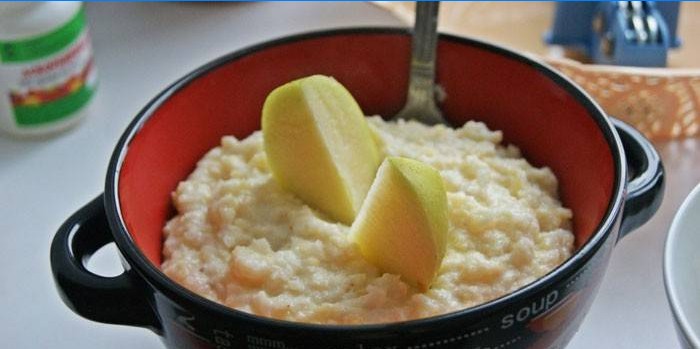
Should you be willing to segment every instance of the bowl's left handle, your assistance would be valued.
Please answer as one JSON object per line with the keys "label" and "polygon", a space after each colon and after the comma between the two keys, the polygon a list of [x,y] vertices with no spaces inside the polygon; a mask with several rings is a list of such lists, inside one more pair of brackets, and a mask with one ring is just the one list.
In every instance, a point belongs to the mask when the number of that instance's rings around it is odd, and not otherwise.
{"label": "bowl's left handle", "polygon": [[99,322],[144,327],[160,332],[160,324],[157,316],[148,300],[148,294],[131,272],[125,271],[116,277],[104,277],[90,272],[85,266],[91,255],[101,247],[113,242],[105,212],[102,194],[75,213],[59,228],[52,242],[50,255],[51,267],[55,283],[62,299],[67,306],[82,317]]}
{"label": "bowl's left handle", "polygon": [[650,142],[638,131],[629,125],[619,120],[611,118],[620,137],[626,156],[629,177],[627,187],[627,194],[624,207],[621,227],[618,239],[644,224],[655,214],[662,202],[665,186],[663,165],[659,155]]}

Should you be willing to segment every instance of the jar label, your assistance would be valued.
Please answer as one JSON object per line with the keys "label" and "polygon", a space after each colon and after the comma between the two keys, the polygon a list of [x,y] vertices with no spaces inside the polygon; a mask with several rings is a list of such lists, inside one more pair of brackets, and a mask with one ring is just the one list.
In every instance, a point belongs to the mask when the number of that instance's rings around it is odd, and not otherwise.
{"label": "jar label", "polygon": [[16,127],[34,127],[50,124],[72,115],[87,103],[93,94],[96,83],[96,75],[93,60],[90,39],[86,29],[84,9],[82,7],[71,20],[52,32],[33,38],[8,42],[0,42],[0,77],[9,84],[0,87],[0,92],[6,96],[0,96],[0,109],[10,110]]}
{"label": "jar label", "polygon": [[65,24],[49,33],[33,38],[21,40],[5,42],[0,41],[0,62],[4,63],[13,62],[21,62],[37,60],[56,53],[62,50],[75,41],[81,35],[84,30],[85,24],[85,15],[84,10],[82,7],[73,18]]}

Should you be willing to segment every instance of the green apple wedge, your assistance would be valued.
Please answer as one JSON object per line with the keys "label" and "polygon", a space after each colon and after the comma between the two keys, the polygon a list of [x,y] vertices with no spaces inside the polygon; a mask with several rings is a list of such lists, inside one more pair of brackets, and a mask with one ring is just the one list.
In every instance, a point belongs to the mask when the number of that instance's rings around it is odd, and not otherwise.
{"label": "green apple wedge", "polygon": [[389,157],[384,160],[370,189],[366,199],[350,231],[350,237],[357,245],[364,258],[382,271],[400,275],[404,281],[424,291],[429,288],[437,273],[445,253],[447,240],[448,222],[448,209],[447,198],[442,179],[438,171],[431,166],[412,159],[397,157]]}
{"label": "green apple wedge", "polygon": [[352,224],[364,200],[381,161],[381,157],[363,113],[356,101],[346,88],[332,77],[314,75],[290,82],[273,90],[265,100],[262,112],[262,128],[265,154],[273,176],[282,187],[294,194],[310,206],[324,213],[332,219],[348,225]]}

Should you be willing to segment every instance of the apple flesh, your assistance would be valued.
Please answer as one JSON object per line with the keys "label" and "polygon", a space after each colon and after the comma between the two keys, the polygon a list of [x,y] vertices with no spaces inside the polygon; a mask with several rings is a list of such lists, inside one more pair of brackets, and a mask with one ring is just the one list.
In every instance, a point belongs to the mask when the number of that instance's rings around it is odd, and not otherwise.
{"label": "apple flesh", "polygon": [[399,275],[407,282],[423,291],[427,290],[434,279],[440,266],[446,250],[448,225],[448,211],[447,198],[442,179],[438,171],[429,165],[411,159],[396,157],[389,157],[380,165],[376,178],[371,187],[364,204],[351,228],[350,238],[354,240],[365,259],[383,271]]}
{"label": "apple flesh", "polygon": [[333,78],[319,75],[314,75],[290,82],[275,89],[268,96],[262,109],[262,128],[266,157],[273,176],[283,188],[293,193],[307,204],[324,213],[332,219],[348,225],[352,224],[372,183],[381,160],[380,154],[374,142],[372,133],[358,104],[346,88]]}

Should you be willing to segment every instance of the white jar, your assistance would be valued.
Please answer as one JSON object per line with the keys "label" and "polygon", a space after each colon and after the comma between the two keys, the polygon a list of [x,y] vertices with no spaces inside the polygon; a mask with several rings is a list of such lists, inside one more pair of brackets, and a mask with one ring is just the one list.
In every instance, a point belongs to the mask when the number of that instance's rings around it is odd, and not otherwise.
{"label": "white jar", "polygon": [[0,129],[10,134],[22,136],[44,135],[63,130],[77,123],[87,112],[86,108],[94,93],[97,80],[90,39],[87,29],[85,14],[82,2],[44,2],[40,3],[0,3]]}

